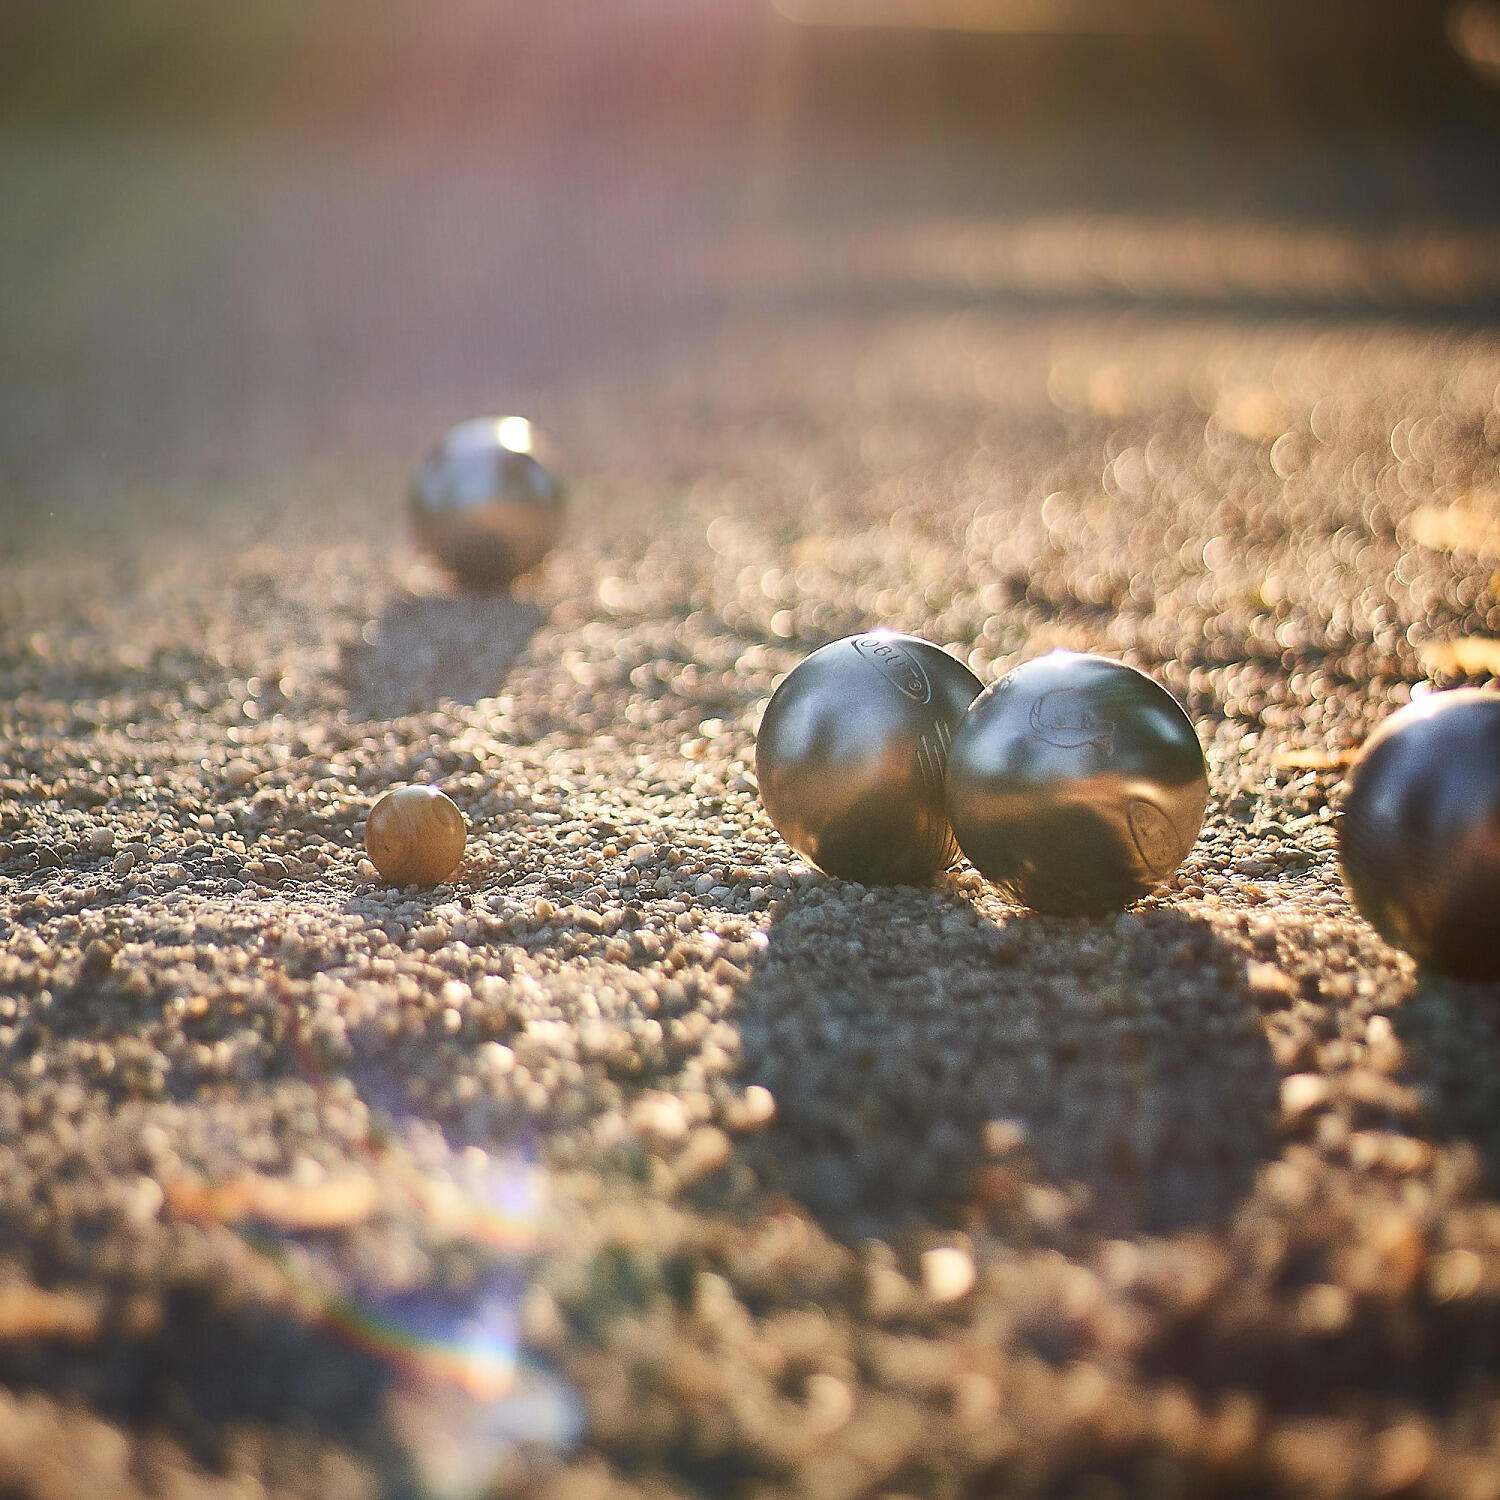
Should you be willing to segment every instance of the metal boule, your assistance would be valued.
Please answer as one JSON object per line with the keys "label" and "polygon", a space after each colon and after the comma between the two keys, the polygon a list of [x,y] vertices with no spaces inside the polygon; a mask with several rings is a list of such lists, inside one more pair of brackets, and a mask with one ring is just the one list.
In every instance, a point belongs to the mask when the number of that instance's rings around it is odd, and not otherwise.
{"label": "metal boule", "polygon": [[1202,746],[1187,714],[1167,690],[1141,671],[1102,656],[1056,651],[1015,669],[977,698],[954,739],[947,772],[947,808],[957,841],[973,865],[1012,899],[1041,911],[1058,914],[1100,914],[1122,908],[1151,890],[1180,864],[1200,832],[1209,792]]}
{"label": "metal boule", "polygon": [[545,461],[543,442],[533,425],[522,416],[476,418],[456,425],[430,452],[415,473],[410,496],[410,511],[417,544],[435,558],[467,588],[500,589],[538,564],[555,543],[561,529],[565,501],[563,488]]}
{"label": "metal boule", "polygon": [[765,711],[757,738],[756,767],[763,804],[780,834],[795,851],[827,874],[868,883],[925,883],[959,857],[944,807],[944,768],[951,740],[981,684],[967,667],[939,647],[913,636],[878,630],[844,638],[812,653],[778,686]]}
{"label": "metal boule", "polygon": [[1344,879],[1361,913],[1388,942],[1411,953],[1422,965],[1466,979],[1500,979],[1500,697],[1471,688],[1430,694],[1409,704],[1383,722],[1366,742],[1356,760],[1338,824],[1339,850]]}

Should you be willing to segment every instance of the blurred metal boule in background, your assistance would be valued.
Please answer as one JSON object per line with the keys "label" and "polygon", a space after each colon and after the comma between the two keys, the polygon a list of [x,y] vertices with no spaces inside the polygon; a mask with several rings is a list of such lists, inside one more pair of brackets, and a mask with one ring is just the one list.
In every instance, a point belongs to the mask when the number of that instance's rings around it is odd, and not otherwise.
{"label": "blurred metal boule in background", "polygon": [[499,589],[537,565],[552,547],[561,531],[565,493],[551,466],[543,461],[544,445],[532,422],[521,416],[474,418],[456,425],[427,456],[416,473],[411,492],[411,511],[417,544],[433,556],[466,588]]}

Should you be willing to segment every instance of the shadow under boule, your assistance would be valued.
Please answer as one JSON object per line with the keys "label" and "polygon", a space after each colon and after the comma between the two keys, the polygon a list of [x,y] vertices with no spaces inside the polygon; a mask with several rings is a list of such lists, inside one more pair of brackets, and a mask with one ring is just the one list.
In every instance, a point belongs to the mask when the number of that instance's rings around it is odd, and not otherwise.
{"label": "shadow under boule", "polygon": [[1490,1191],[1500,1191],[1500,982],[1465,981],[1423,972],[1403,1003],[1390,1008],[1389,1016],[1406,1051],[1405,1080],[1420,1092],[1425,1114],[1439,1137],[1470,1141],[1480,1158]]}
{"label": "shadow under boule", "polygon": [[398,596],[342,656],[339,674],[352,716],[358,720],[382,720],[428,711],[444,700],[468,705],[500,693],[510,670],[543,620],[543,613],[533,601],[502,591]]}
{"label": "shadow under boule", "polygon": [[737,1008],[746,1082],[765,1086],[777,1099],[776,1125],[743,1148],[763,1187],[803,1202],[841,1237],[884,1236],[906,1225],[971,1222],[1005,1185],[1085,1189],[1087,1224],[1106,1233],[1164,1232],[1225,1222],[1249,1189],[1257,1165],[1272,1155],[1279,1074],[1245,983],[1243,959],[1197,920],[1173,911],[1147,910],[1118,923],[1045,918],[1019,910],[997,925],[944,892],[879,892],[872,904],[846,904],[831,887],[813,893],[782,916]]}

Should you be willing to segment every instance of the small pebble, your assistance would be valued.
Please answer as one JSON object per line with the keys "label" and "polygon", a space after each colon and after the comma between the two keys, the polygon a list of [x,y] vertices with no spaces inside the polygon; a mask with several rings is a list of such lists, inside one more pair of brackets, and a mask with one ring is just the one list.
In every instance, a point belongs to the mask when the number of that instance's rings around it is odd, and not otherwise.
{"label": "small pebble", "polygon": [[1326,1103],[1331,1094],[1331,1087],[1326,1079],[1316,1074],[1304,1073],[1290,1076],[1283,1080],[1281,1087],[1281,1103],[1283,1114],[1288,1117],[1296,1117],[1314,1110]]}
{"label": "small pebble", "polygon": [[223,777],[226,784],[233,788],[244,788],[256,777],[256,768],[250,761],[237,758],[229,761],[224,768]]}
{"label": "small pebble", "polygon": [[967,1251],[952,1247],[942,1247],[928,1250],[921,1255],[921,1271],[923,1287],[933,1301],[943,1303],[957,1300],[967,1294],[974,1286],[976,1273],[972,1258]]}

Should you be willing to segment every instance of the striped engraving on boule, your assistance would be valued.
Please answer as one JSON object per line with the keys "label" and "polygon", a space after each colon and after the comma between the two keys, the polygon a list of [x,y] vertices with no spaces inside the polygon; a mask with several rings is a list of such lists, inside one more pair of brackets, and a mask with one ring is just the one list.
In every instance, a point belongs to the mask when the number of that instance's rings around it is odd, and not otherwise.
{"label": "striped engraving on boule", "polygon": [[916,753],[924,783],[940,798],[944,795],[947,759],[952,744],[952,734],[945,721],[939,719],[934,721],[930,728],[931,738],[925,733],[918,737]]}

